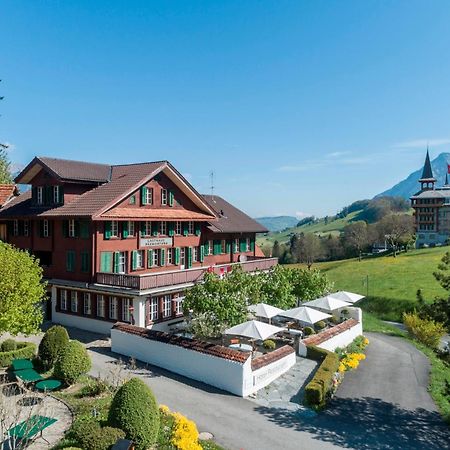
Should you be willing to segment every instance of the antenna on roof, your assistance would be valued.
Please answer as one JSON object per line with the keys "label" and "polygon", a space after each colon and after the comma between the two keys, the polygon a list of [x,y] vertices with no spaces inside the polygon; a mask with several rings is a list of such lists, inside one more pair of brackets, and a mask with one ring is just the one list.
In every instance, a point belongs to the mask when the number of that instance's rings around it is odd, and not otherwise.
{"label": "antenna on roof", "polygon": [[211,171],[210,174],[210,178],[211,186],[210,184],[211,194],[212,199],[214,202],[214,187],[215,189],[214,182],[214,171]]}

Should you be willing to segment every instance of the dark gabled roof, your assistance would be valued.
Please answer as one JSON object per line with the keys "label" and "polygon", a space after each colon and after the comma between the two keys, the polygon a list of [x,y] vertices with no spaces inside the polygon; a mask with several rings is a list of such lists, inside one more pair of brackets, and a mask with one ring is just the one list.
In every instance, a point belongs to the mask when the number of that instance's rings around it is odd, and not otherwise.
{"label": "dark gabled roof", "polygon": [[268,231],[266,228],[243,212],[226,201],[222,198],[216,195],[203,195],[203,197],[216,213],[219,219],[209,226],[210,229],[215,232],[229,233],[240,232],[249,232],[264,233]]}
{"label": "dark gabled roof", "polygon": [[87,162],[44,157],[35,157],[19,174],[15,179],[16,183],[21,183],[28,184],[29,181],[26,177],[31,168],[37,164],[51,173],[61,180],[66,181],[103,183],[110,180],[111,166],[106,164],[93,163]]}
{"label": "dark gabled roof", "polygon": [[428,148],[427,151],[425,161],[421,178],[419,181],[424,180],[435,180],[435,179],[433,175]]}

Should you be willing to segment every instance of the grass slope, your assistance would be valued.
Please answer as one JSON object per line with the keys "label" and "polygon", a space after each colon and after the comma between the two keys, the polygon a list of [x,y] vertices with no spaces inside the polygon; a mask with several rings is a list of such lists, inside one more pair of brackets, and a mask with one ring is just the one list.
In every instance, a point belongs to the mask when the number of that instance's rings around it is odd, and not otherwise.
{"label": "grass slope", "polygon": [[[374,313],[377,317],[387,320],[399,321],[403,311],[412,309],[416,301],[416,291],[421,288],[425,299],[432,301],[436,296],[447,295],[434,278],[433,273],[445,252],[450,249],[447,247],[435,248],[414,250],[398,255],[396,259],[392,256],[387,256],[368,259],[364,259],[360,262],[356,259],[318,263],[313,266],[323,271],[335,285],[336,290],[345,290],[368,295],[368,299],[363,301],[361,305],[364,310]],[[367,289],[367,278],[370,283]]]}
{"label": "grass slope", "polygon": [[324,218],[320,219],[317,223],[304,225],[297,227],[292,227],[280,232],[275,232],[269,233],[265,236],[260,236],[257,241],[259,245],[268,245],[272,246],[276,239],[280,243],[284,243],[289,241],[291,235],[295,233],[299,234],[302,232],[306,233],[310,232],[320,234],[339,234],[343,228],[356,218],[360,211],[355,211],[355,212],[348,214],[345,218],[339,219],[326,223]]}

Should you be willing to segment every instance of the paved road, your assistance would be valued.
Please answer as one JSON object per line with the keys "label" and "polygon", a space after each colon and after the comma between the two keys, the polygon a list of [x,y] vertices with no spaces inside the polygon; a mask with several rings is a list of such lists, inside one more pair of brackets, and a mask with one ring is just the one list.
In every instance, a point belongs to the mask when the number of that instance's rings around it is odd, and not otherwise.
{"label": "paved road", "polygon": [[[292,411],[262,406],[155,368],[141,367],[133,373],[142,377],[155,393],[159,402],[183,413],[195,420],[200,430],[212,432],[219,443],[228,449],[265,450],[280,449],[291,450],[318,450],[345,448],[372,450],[442,449],[449,448],[450,436],[448,427],[443,423],[427,390],[429,367],[428,359],[414,347],[403,339],[376,334],[368,334],[371,343],[367,349],[367,358],[356,371],[348,373],[338,392],[338,397],[327,410],[315,417],[303,417]],[[114,365],[115,356],[106,349],[93,347],[94,374],[105,373]]]}

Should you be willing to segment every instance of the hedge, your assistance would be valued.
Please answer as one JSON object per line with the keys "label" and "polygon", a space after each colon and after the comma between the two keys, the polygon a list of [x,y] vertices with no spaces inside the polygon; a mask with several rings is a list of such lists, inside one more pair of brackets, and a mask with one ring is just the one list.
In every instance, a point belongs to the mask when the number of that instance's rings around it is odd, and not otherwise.
{"label": "hedge", "polygon": [[36,353],[36,344],[29,342],[17,342],[17,349],[15,350],[4,352],[0,352],[0,367],[9,367],[14,359],[30,359],[34,357]]}
{"label": "hedge", "polygon": [[322,362],[311,380],[307,385],[305,389],[305,398],[308,404],[316,406],[324,406],[327,400],[328,394],[332,387],[332,382],[334,374],[337,372],[339,365],[339,358],[335,353],[313,346],[309,346],[307,349],[307,357]]}

